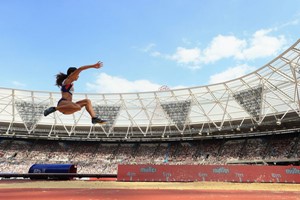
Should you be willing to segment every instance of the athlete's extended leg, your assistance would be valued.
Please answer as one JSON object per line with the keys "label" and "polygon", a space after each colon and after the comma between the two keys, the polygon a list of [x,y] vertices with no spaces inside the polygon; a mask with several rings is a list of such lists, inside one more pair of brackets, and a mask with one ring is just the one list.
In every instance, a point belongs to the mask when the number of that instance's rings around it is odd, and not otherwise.
{"label": "athlete's extended leg", "polygon": [[83,107],[85,107],[87,111],[93,119],[93,117],[96,117],[96,115],[94,111],[90,100],[88,99],[83,99],[85,100],[81,100],[75,103],[78,105],[82,108]]}
{"label": "athlete's extended leg", "polygon": [[92,123],[94,124],[99,123],[106,123],[106,120],[102,120],[102,119],[97,117],[94,111],[90,100],[88,99],[83,99],[85,100],[81,100],[75,103],[81,106],[81,107],[85,107],[87,111],[90,115],[92,119]]}

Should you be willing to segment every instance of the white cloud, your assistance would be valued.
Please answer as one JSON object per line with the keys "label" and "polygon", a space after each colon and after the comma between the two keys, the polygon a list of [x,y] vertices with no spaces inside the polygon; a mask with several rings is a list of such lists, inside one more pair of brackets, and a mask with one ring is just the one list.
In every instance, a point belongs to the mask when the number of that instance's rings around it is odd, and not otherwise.
{"label": "white cloud", "polygon": [[200,53],[200,49],[199,48],[195,48],[189,49],[181,47],[178,47],[176,51],[176,53],[171,56],[170,55],[170,59],[174,60],[180,63],[195,63],[199,62]]}
{"label": "white cloud", "polygon": [[277,36],[273,36],[270,34],[276,30],[274,29],[262,29],[255,32],[251,37],[242,39],[232,35],[219,35],[213,38],[206,48],[202,49],[198,47],[187,48],[183,47],[177,47],[175,53],[168,55],[154,50],[155,46],[154,44],[150,44],[145,48],[148,53],[153,56],[160,57],[170,60],[176,61],[176,63],[182,66],[192,69],[197,69],[204,65],[213,63],[223,59],[227,59],[230,58],[242,61],[246,61],[253,60],[259,58],[263,58],[276,55],[284,48],[287,42],[285,36],[281,35]]}
{"label": "white cloud", "polygon": [[270,29],[262,29],[255,32],[250,38],[246,39],[240,39],[234,36],[227,36],[219,35],[215,37],[207,48],[203,50],[204,53],[201,58],[201,62],[206,64],[215,62],[222,59],[231,57],[238,60],[246,60],[244,61],[271,56],[277,55],[281,49],[285,46],[286,42],[285,37],[281,35],[279,36],[272,36],[268,35],[274,30]]}
{"label": "white cloud", "polygon": [[242,50],[241,54],[237,54],[235,57],[238,59],[252,60],[253,59],[271,56],[278,54],[278,51],[282,49],[282,47],[286,44],[286,40],[284,36],[278,36],[276,37],[267,35],[273,30],[270,29],[268,30],[260,30],[254,33],[252,38],[251,38],[249,43],[250,43],[249,47]]}
{"label": "white cloud", "polygon": [[149,54],[154,57],[158,57],[161,56],[161,53],[157,51],[154,51]]}
{"label": "white cloud", "polygon": [[226,70],[217,74],[212,75],[209,80],[209,84],[213,84],[228,81],[237,78],[238,78],[247,74],[255,70],[255,68],[245,64],[238,66],[229,68]]}
{"label": "white cloud", "polygon": [[[299,24],[299,19],[296,19],[292,20],[280,25],[281,26],[276,27],[276,29],[280,29],[284,28],[288,26],[295,26]],[[299,12],[298,16],[299,18],[300,14]]]}
{"label": "white cloud", "polygon": [[213,38],[213,39],[209,46],[204,50],[204,54],[201,59],[203,63],[212,63],[221,59],[230,57],[234,57],[237,55],[241,54],[242,48],[243,50],[246,46],[247,42],[244,40],[239,39],[233,36],[228,36],[218,35],[217,37]]}
{"label": "white cloud", "polygon": [[178,63],[187,66],[188,68],[195,69],[200,68],[199,62],[200,63],[201,50],[198,48],[193,48],[187,49],[189,48],[178,47],[176,51],[173,55],[167,55],[166,58],[173,60],[174,60]]}
{"label": "white cloud", "polygon": [[145,47],[141,49],[143,52],[151,52],[152,50],[156,45],[157,44],[151,43],[149,44]]}
{"label": "white cloud", "polygon": [[123,93],[138,92],[153,91],[157,91],[161,86],[161,85],[154,83],[151,82],[147,80],[140,80],[130,81],[120,77],[112,76],[109,75],[105,73],[100,73],[97,77],[95,82],[93,83],[87,83],[87,87],[89,91],[93,91],[101,93]]}

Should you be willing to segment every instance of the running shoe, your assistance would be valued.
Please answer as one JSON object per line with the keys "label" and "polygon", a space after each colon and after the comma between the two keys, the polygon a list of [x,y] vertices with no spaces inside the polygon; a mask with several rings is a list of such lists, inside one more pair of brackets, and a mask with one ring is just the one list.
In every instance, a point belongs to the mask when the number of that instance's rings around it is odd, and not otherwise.
{"label": "running shoe", "polygon": [[100,118],[96,117],[94,118],[92,118],[92,124],[98,124],[96,123],[103,124],[107,123],[107,120],[104,120]]}
{"label": "running shoe", "polygon": [[47,109],[44,111],[44,116],[46,116],[56,111],[55,107],[51,107]]}

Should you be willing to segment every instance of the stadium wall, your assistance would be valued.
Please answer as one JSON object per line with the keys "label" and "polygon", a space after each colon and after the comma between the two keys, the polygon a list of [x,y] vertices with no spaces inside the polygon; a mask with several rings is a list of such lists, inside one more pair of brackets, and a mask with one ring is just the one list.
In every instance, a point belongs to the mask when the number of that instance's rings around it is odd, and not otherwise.
{"label": "stadium wall", "polygon": [[246,165],[118,165],[118,173],[117,177],[118,181],[129,181],[136,182],[140,181],[171,182],[181,182],[204,181],[236,182],[252,182],[285,183],[300,183],[300,166],[268,166]]}

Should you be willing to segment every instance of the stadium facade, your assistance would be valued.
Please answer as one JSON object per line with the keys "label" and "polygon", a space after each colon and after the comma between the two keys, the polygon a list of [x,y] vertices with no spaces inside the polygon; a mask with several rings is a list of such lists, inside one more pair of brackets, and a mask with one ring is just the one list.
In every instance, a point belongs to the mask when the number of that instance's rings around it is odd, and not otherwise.
{"label": "stadium facade", "polygon": [[179,141],[215,138],[230,138],[299,132],[300,128],[299,90],[300,84],[300,39],[297,42],[269,63],[253,72],[242,77],[222,83],[182,89],[134,93],[118,93],[101,94],[89,93],[85,94],[81,93],[74,94],[74,101],[86,98],[90,99],[98,115],[110,121],[105,125],[92,125],[89,115],[84,109],[72,115],[64,115],[57,112],[46,117],[42,116],[44,109],[55,104],[61,97],[60,92],[17,90],[19,89],[0,88],[0,136],[10,138],[35,138],[56,140],[113,141],[111,142],[126,141],[130,142],[137,141]]}

